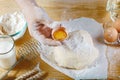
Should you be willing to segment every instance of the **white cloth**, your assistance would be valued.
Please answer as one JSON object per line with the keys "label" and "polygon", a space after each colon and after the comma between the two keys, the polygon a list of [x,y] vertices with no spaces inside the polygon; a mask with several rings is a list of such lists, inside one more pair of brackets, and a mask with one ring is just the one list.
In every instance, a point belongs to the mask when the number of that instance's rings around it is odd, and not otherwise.
{"label": "white cloth", "polygon": [[[63,73],[76,80],[83,79],[106,79],[107,77],[108,61],[107,63],[106,52],[107,47],[103,42],[103,30],[102,25],[97,22],[93,19],[85,18],[78,18],[80,19],[75,19],[71,21],[64,21],[63,20],[62,25],[67,28],[68,32],[71,32],[77,30],[84,30],[88,31],[91,35],[93,39],[93,42],[96,48],[98,48],[100,56],[99,57],[97,61],[96,60],[96,64],[92,64],[94,65],[87,68],[85,68],[81,70],[73,70],[64,68],[57,66],[50,55],[53,52],[50,52],[50,49],[46,48],[42,49],[41,56],[42,60],[43,60],[48,64],[57,70]],[[43,53],[45,54],[42,54]]]}

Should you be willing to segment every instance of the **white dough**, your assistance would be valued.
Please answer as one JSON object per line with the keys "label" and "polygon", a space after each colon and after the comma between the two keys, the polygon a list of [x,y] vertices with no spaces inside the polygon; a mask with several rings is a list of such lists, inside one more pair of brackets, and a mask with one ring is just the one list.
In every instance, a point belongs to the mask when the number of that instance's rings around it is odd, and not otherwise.
{"label": "white dough", "polygon": [[81,30],[77,31],[75,31],[70,33],[68,39],[64,41],[64,45],[55,47],[54,49],[54,53],[53,53],[55,61],[58,65],[63,67],[77,69],[81,69],[86,67],[90,65],[98,58],[99,52],[94,46],[92,40],[92,39],[89,33],[85,31]]}

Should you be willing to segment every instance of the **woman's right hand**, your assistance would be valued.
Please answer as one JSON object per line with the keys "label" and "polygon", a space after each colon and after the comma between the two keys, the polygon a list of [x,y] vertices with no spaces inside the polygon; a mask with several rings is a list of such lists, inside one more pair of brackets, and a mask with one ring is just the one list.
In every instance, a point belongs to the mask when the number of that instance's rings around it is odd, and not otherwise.
{"label": "woman's right hand", "polygon": [[49,17],[48,15],[41,7],[37,6],[36,2],[34,1],[36,0],[16,0],[16,1],[20,7],[23,13],[24,14],[28,24],[28,27],[30,35],[40,42],[47,45],[53,45],[51,46],[61,45],[61,42],[53,40],[51,36],[52,30],[52,28],[48,25],[50,24],[54,21],[50,18]]}

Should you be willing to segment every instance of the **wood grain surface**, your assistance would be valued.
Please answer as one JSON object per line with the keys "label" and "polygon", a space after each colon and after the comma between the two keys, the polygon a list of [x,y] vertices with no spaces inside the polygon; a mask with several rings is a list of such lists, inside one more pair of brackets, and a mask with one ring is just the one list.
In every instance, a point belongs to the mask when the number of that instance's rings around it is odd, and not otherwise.
{"label": "wood grain surface", "polygon": [[[59,20],[72,19],[76,18],[85,17],[93,18],[99,22],[101,23],[105,21],[105,19],[108,14],[105,9],[107,0],[65,0],[37,0],[37,3],[44,8],[51,18],[55,20]],[[113,47],[109,47],[108,45],[108,54],[107,52],[109,62],[108,77],[108,79],[118,80],[120,78],[118,77],[120,74],[120,61],[119,57],[120,55],[119,50],[120,52],[119,47],[117,47],[117,51],[116,48],[114,49],[118,52],[114,52]],[[72,79],[60,72],[51,67],[39,58],[36,60],[41,63],[40,64],[41,69],[47,72],[47,75],[45,76],[45,80],[53,80],[51,79],[56,78],[58,80],[72,80]],[[14,68],[9,74],[6,78],[8,80],[15,80],[13,79],[20,75],[27,71],[32,69],[35,65],[36,64],[31,63],[28,61],[23,61]],[[16,11],[20,11],[19,7],[17,5],[14,0],[0,0],[0,15],[7,13],[11,13]],[[16,50],[17,49],[24,43],[30,40],[28,39],[32,39],[31,38],[29,34],[28,30],[27,30],[24,36],[15,42],[16,46]],[[111,54],[116,54],[113,56],[111,56]],[[116,59],[117,58],[119,59]]]}

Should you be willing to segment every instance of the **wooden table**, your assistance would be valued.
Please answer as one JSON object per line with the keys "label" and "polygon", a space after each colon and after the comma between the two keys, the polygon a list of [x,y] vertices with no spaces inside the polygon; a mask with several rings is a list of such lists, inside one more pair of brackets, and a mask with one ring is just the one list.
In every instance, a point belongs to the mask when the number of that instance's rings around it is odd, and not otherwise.
{"label": "wooden table", "polygon": [[[80,0],[73,0],[76,1],[80,1],[75,3],[73,2],[69,3],[65,2],[63,4],[62,0],[56,0],[58,1],[52,0],[37,0],[38,4],[40,5],[46,10],[50,17],[54,19],[55,20],[61,20],[65,19],[63,18],[64,16],[66,20],[67,19],[69,19],[69,17],[73,19],[75,18],[84,17],[94,18],[96,20],[101,23],[104,22],[105,18],[107,14],[106,9],[105,11],[106,1],[108,0]],[[107,54],[109,56],[108,59],[109,61],[108,76],[109,79],[119,79],[115,77],[120,75],[120,63],[117,62],[120,62],[119,56],[120,56],[119,52],[119,48],[117,48],[117,52],[112,52],[115,53],[114,57],[110,58],[109,53],[108,53]],[[37,60],[41,63],[40,64],[41,69],[49,73],[47,75],[45,78],[45,80],[47,80],[51,78],[57,78],[59,80],[72,80],[72,79],[60,72],[51,67],[40,59]],[[30,69],[32,67],[30,63],[26,61],[19,63],[12,71],[11,71],[6,79],[11,80],[12,80],[16,77]],[[20,10],[18,6],[17,5],[14,0],[0,0],[0,13],[1,15],[5,13],[11,12],[18,11]],[[24,36],[18,40],[16,41],[15,42],[17,50],[23,43],[27,42],[31,38],[29,34],[28,30],[27,30]],[[108,45],[108,52],[112,49],[113,49],[113,47],[109,47]],[[69,16],[65,16],[62,14],[69,14]],[[110,59],[114,60],[112,64]],[[116,59],[117,57],[117,61]],[[67,13],[64,13],[65,12]]]}

